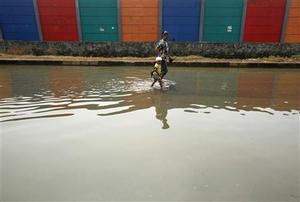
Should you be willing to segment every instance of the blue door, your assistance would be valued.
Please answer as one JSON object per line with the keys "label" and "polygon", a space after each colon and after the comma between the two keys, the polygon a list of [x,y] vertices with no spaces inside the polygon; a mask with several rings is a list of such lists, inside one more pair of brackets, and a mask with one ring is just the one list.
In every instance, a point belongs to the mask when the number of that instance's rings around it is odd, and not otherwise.
{"label": "blue door", "polygon": [[163,0],[163,13],[162,20],[163,30],[167,30],[169,33],[169,41],[199,41],[200,14],[201,8],[201,0]]}
{"label": "blue door", "polygon": [[19,40],[34,41],[39,40],[39,36],[37,26],[34,9],[33,2],[32,0],[0,0],[0,25],[2,30],[3,40]]}

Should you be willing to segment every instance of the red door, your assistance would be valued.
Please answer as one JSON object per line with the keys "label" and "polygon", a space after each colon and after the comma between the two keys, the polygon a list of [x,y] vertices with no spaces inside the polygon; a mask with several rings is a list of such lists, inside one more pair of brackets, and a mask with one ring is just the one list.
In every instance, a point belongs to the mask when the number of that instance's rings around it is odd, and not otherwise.
{"label": "red door", "polygon": [[248,0],[244,36],[244,42],[280,42],[282,26],[285,14],[286,0]]}
{"label": "red door", "polygon": [[43,39],[46,41],[78,41],[79,37],[78,36],[77,22],[76,13],[75,0],[38,0],[38,6],[40,18],[41,27],[43,35]]}

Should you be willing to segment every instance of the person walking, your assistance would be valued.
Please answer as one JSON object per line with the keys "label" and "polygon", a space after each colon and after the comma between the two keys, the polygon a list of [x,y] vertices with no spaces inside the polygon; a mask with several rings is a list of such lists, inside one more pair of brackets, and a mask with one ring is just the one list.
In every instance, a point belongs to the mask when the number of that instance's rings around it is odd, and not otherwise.
{"label": "person walking", "polygon": [[162,40],[161,38],[157,44],[156,49],[158,57],[160,57],[162,58],[161,65],[161,71],[162,75],[161,78],[162,80],[167,73],[168,71],[168,63],[170,63],[174,60],[170,57],[169,52],[169,48],[168,44],[169,34],[167,31],[164,31],[162,34]]}

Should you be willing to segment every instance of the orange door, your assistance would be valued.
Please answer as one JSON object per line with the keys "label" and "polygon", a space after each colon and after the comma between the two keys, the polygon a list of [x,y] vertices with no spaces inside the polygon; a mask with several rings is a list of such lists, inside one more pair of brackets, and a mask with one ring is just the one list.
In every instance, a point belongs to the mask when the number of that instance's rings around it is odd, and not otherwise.
{"label": "orange door", "polygon": [[158,34],[159,26],[159,0],[121,0],[121,14],[122,36],[122,41],[129,42],[131,41],[136,42],[140,42],[155,41],[159,38]]}
{"label": "orange door", "polygon": [[292,43],[299,43],[300,41],[300,0],[291,0],[291,4],[290,6],[288,19],[286,32],[285,37],[285,42]]}

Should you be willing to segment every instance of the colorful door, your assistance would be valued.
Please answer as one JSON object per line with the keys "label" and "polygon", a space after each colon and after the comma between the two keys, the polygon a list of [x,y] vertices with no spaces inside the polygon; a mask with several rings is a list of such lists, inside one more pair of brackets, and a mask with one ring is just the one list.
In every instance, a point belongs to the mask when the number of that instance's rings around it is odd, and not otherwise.
{"label": "colorful door", "polygon": [[80,19],[82,35],[82,41],[119,41],[118,18],[118,0],[79,0]]}
{"label": "colorful door", "polygon": [[184,0],[186,1],[178,0],[163,0],[163,30],[167,30],[170,34],[170,41],[199,41],[199,32],[200,20],[201,0]]}
{"label": "colorful door", "polygon": [[239,42],[240,39],[242,20],[244,1],[242,0],[206,0],[205,3],[204,19],[203,30],[203,36],[202,41],[215,42]]}
{"label": "colorful door", "polygon": [[39,12],[41,27],[44,41],[78,41],[79,39],[77,23],[75,0],[37,0]]}
{"label": "colorful door", "polygon": [[121,0],[121,11],[122,41],[128,42],[131,41],[139,42],[154,41],[158,40],[159,36],[158,37],[159,23],[159,0]]}
{"label": "colorful door", "polygon": [[39,37],[34,8],[33,1],[31,0],[0,0],[0,27],[1,25],[0,31],[2,31],[2,36],[4,40],[13,40],[34,41],[38,41]]}
{"label": "colorful door", "polygon": [[299,43],[300,41],[300,0],[291,0],[290,8],[289,9],[289,13],[286,31],[285,36],[285,42],[290,43]]}
{"label": "colorful door", "polygon": [[245,42],[280,42],[281,36],[282,27],[285,13],[286,0],[248,0],[247,7],[247,12],[245,24],[244,39]]}

